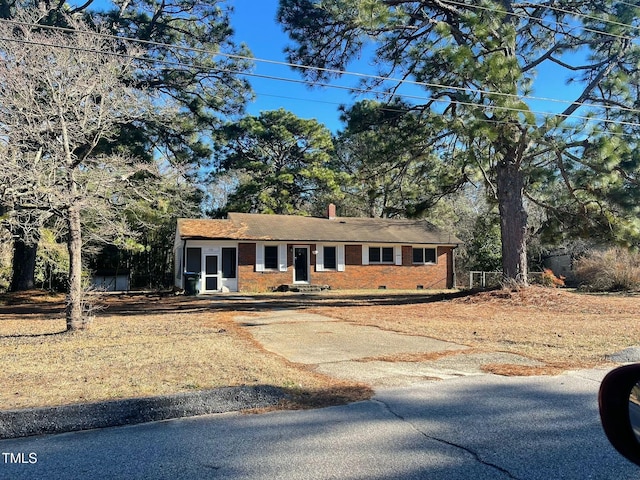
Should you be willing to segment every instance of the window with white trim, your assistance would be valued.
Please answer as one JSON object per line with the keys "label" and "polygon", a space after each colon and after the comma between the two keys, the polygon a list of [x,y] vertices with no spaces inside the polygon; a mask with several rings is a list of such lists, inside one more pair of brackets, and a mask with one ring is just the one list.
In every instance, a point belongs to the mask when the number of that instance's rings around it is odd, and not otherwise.
{"label": "window with white trim", "polygon": [[384,263],[394,263],[394,247],[369,247],[369,264]]}
{"label": "window with white trim", "polygon": [[334,271],[341,272],[345,271],[345,249],[344,245],[325,245],[317,244],[316,261],[316,272],[329,271]]}
{"label": "window with white trim", "polygon": [[264,266],[265,270],[279,270],[279,260],[278,255],[279,247],[276,245],[264,245]]}
{"label": "window with white trim", "polygon": [[413,247],[413,264],[433,264],[437,263],[437,249],[433,247],[418,247],[420,248]]}
{"label": "window with white trim", "polygon": [[324,269],[331,270],[337,270],[337,248],[334,246],[323,246],[323,265]]}
{"label": "window with white trim", "polygon": [[271,272],[276,271],[287,272],[287,244],[270,244],[256,243],[256,262],[255,267],[257,272]]}

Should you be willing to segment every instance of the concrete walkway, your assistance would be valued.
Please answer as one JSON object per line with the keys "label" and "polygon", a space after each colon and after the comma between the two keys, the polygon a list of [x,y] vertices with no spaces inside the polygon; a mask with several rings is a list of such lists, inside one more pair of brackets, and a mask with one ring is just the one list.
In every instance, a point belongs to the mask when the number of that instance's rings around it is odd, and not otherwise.
{"label": "concrete walkway", "polygon": [[[266,311],[252,316],[235,317],[236,321],[248,330],[265,349],[282,356],[293,362],[316,366],[317,371],[337,378],[364,382],[374,387],[393,387],[410,385],[427,380],[449,379],[463,376],[484,374],[480,365],[489,364],[511,364],[537,366],[542,363],[514,354],[497,352],[491,353],[473,353],[465,352],[469,347],[428,337],[403,334],[368,326],[362,326],[320,315],[293,310]],[[390,361],[391,357],[401,354],[444,354],[433,355],[434,359],[420,362]]]}

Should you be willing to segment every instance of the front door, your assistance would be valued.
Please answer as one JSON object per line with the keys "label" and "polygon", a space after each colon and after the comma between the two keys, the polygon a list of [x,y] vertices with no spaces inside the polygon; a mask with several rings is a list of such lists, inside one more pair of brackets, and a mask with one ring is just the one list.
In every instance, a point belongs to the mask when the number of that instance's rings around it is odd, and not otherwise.
{"label": "front door", "polygon": [[219,286],[218,258],[217,255],[205,255],[205,275],[203,281],[204,291],[207,292],[218,291],[220,287]]}
{"label": "front door", "polygon": [[294,283],[309,283],[309,247],[294,247]]}

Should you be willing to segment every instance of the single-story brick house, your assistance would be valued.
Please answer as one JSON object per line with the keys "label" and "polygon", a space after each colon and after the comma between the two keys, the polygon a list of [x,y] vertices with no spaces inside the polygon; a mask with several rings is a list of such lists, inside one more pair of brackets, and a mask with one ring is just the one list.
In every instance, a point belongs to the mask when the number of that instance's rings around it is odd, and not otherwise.
{"label": "single-story brick house", "polygon": [[197,273],[200,277],[196,290],[201,293],[248,291],[253,292],[269,291],[284,285],[326,285],[333,289],[375,289],[383,287],[391,289],[441,289],[454,287],[454,250],[461,242],[455,237],[436,228],[430,223],[420,220],[356,218],[336,217],[334,205],[329,205],[327,217],[230,213],[226,219],[178,219],[175,241],[175,285],[179,290],[186,287],[185,273]]}

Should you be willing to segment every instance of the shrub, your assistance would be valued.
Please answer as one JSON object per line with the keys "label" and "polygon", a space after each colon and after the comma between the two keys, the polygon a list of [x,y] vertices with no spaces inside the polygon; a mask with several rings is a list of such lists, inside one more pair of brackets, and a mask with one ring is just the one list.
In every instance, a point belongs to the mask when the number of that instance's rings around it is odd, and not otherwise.
{"label": "shrub", "polygon": [[635,253],[623,248],[613,248],[605,251],[592,251],[576,261],[574,267],[576,277],[582,288],[593,291],[640,291],[640,253]]}
{"label": "shrub", "polygon": [[555,275],[551,269],[544,269],[541,278],[541,285],[548,287],[561,287],[565,286],[565,277],[562,276],[558,277]]}

